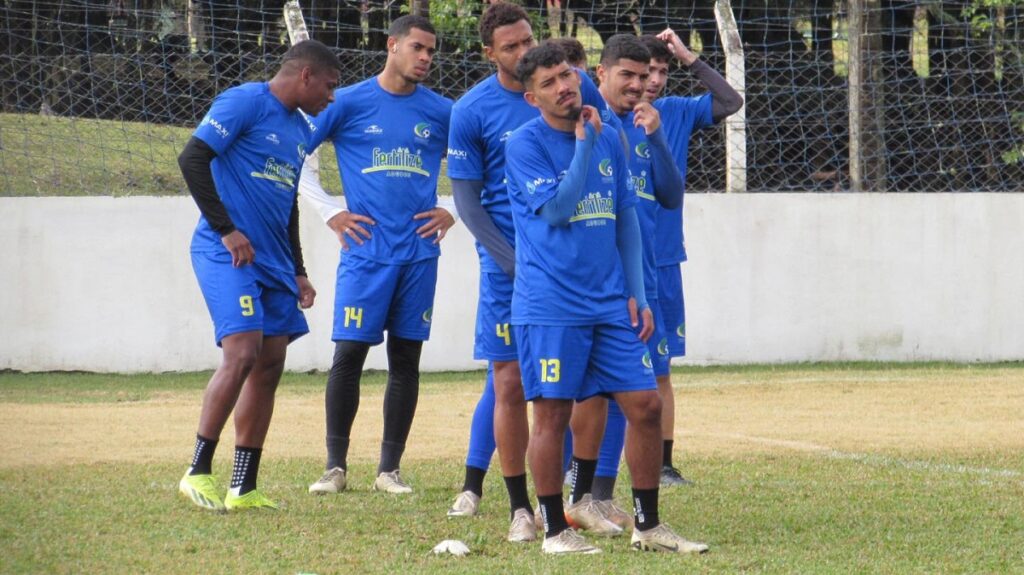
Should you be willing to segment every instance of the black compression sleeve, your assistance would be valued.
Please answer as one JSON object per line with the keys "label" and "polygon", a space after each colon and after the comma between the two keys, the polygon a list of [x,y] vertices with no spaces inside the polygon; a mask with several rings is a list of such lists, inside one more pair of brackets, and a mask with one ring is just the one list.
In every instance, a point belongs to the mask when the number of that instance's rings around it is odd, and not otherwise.
{"label": "black compression sleeve", "polygon": [[743,98],[728,83],[719,73],[704,62],[699,59],[689,66],[689,70],[708,88],[712,95],[712,117],[716,122],[738,111],[743,106]]}
{"label": "black compression sleeve", "polygon": [[201,140],[192,136],[178,158],[178,164],[190,193],[201,212],[213,230],[223,236],[235,231],[235,227],[226,209],[217,192],[213,178],[210,164],[216,156],[216,152]]}
{"label": "black compression sleeve", "polygon": [[304,262],[300,240],[299,227],[299,218],[298,195],[296,194],[293,204],[288,227],[288,232],[296,276],[308,276],[304,266]]}

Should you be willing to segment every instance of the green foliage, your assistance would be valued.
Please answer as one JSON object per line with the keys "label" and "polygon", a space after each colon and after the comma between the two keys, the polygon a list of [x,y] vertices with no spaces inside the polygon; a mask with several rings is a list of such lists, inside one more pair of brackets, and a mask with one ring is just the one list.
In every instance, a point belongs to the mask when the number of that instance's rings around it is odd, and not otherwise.
{"label": "green foliage", "polygon": [[[429,0],[430,21],[438,32],[440,42],[439,51],[443,53],[452,53],[478,51],[480,47],[478,32],[479,15],[482,11],[482,3],[478,0]],[[407,4],[402,7],[402,13],[410,13],[411,5]]]}

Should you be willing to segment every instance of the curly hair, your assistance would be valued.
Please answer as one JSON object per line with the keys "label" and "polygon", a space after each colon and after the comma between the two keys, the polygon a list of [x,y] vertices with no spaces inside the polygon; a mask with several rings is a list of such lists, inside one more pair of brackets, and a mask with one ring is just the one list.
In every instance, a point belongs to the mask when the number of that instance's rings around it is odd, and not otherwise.
{"label": "curly hair", "polygon": [[479,25],[479,32],[482,44],[491,48],[493,41],[493,36],[495,29],[504,26],[514,24],[522,20],[530,21],[527,12],[521,6],[511,3],[499,2],[490,5],[481,17]]}

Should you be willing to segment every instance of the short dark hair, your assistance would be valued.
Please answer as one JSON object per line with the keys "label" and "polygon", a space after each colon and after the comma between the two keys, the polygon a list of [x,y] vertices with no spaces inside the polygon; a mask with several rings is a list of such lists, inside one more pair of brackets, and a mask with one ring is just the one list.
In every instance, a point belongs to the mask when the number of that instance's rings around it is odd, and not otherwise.
{"label": "short dark hair", "polygon": [[606,41],[601,54],[601,64],[606,67],[615,66],[621,59],[625,59],[648,64],[651,59],[651,53],[641,41],[638,37],[630,34],[616,34]]}
{"label": "short dark hair", "polygon": [[668,64],[672,59],[672,54],[668,47],[667,43],[653,35],[644,35],[639,38],[651,54],[651,59]]}
{"label": "short dark hair", "polygon": [[291,46],[284,55],[281,62],[282,67],[294,62],[303,62],[307,64],[316,72],[322,72],[326,70],[342,70],[342,65],[334,51],[319,41],[308,39],[297,43]]}
{"label": "short dark hair", "polygon": [[388,30],[388,37],[403,37],[409,34],[412,29],[418,29],[436,36],[436,30],[429,20],[423,16],[408,14],[395,19],[391,24]]}
{"label": "short dark hair", "polygon": [[520,6],[515,4],[504,2],[499,2],[490,5],[481,17],[479,25],[479,32],[482,45],[491,47],[493,42],[493,34],[495,30],[500,27],[514,24],[522,20],[530,21],[528,13]]}
{"label": "short dark hair", "polygon": [[525,53],[516,66],[516,75],[519,81],[525,86],[531,82],[534,74],[538,68],[551,68],[567,61],[566,55],[564,51],[559,45],[548,42],[542,44],[531,49]]}
{"label": "short dark hair", "polygon": [[561,38],[553,38],[546,41],[559,45],[562,48],[566,55],[567,60],[574,65],[580,62],[586,64],[587,56],[585,48],[581,42],[577,39],[572,37],[563,37]]}

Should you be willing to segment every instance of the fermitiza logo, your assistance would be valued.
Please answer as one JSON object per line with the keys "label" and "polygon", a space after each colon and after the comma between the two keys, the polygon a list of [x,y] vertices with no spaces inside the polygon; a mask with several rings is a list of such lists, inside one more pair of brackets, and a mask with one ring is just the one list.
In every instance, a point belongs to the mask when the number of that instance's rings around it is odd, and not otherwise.
{"label": "fermitiza logo", "polygon": [[403,147],[396,148],[390,151],[385,151],[378,147],[374,147],[371,153],[372,163],[371,167],[365,168],[361,171],[363,174],[383,171],[388,172],[387,176],[409,177],[411,173],[429,177],[430,173],[423,169],[423,160],[419,152],[413,153],[407,148]]}
{"label": "fermitiza logo", "polygon": [[201,124],[207,124],[213,127],[218,135],[219,135],[223,138],[229,137],[230,132],[219,122],[214,118],[210,116],[206,116]]}
{"label": "fermitiza logo", "polygon": [[375,135],[379,135],[383,134],[383,129],[375,124],[368,126],[364,131],[365,134]]}
{"label": "fermitiza logo", "polygon": [[431,132],[431,125],[426,122],[421,122],[416,124],[413,129],[414,133],[418,138],[429,139]]}
{"label": "fermitiza logo", "polygon": [[[569,221],[574,222],[588,220],[613,220],[616,218],[614,208],[614,199],[609,191],[605,197],[599,192],[594,192],[589,194],[577,204],[575,212]],[[604,222],[596,223],[587,225],[603,225]]]}
{"label": "fermitiza logo", "polygon": [[645,159],[650,159],[650,153],[649,146],[647,142],[640,142],[635,146],[634,151],[636,154],[638,156]]}
{"label": "fermitiza logo", "polygon": [[276,133],[272,133],[265,137],[266,140],[278,145],[280,144],[280,141]]}
{"label": "fermitiza logo", "polygon": [[600,163],[598,169],[600,174],[605,177],[613,177],[613,170],[610,158],[604,158]]}
{"label": "fermitiza logo", "polygon": [[266,161],[263,172],[252,171],[250,175],[251,177],[273,181],[289,189],[293,189],[297,178],[298,170],[294,167],[287,163],[281,162],[271,156]]}

